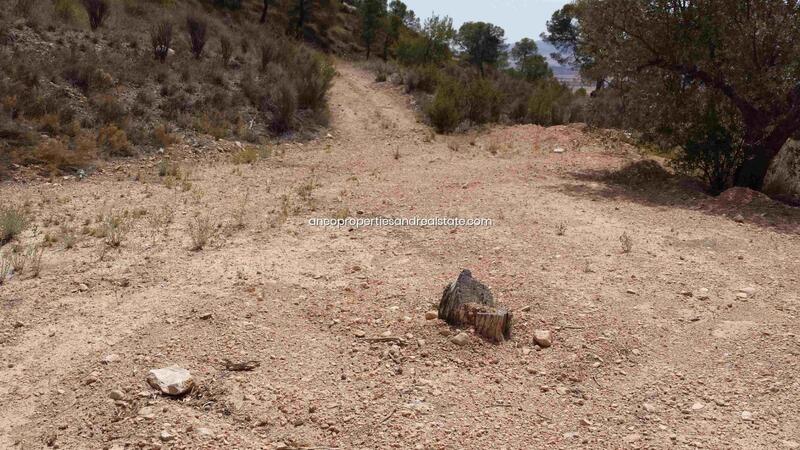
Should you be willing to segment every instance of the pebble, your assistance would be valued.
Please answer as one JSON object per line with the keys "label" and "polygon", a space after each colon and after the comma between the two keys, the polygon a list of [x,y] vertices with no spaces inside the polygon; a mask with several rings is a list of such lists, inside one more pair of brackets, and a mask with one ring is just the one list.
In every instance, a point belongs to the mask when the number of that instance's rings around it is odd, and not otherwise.
{"label": "pebble", "polygon": [[138,412],[138,416],[147,419],[153,419],[155,416],[155,410],[154,408],[149,406],[145,406],[145,407],[140,408]]}
{"label": "pebble", "polygon": [[703,410],[701,409],[705,408],[705,404],[704,404],[700,402],[696,402],[691,406],[691,410],[696,411]]}
{"label": "pebble", "polygon": [[800,448],[800,443],[797,442],[792,440],[783,440],[782,443],[784,447],[792,449],[796,449]]}
{"label": "pebble", "polygon": [[437,318],[438,317],[438,313],[435,311],[429,311],[425,313],[425,319],[428,320],[433,320]]}
{"label": "pebble", "polygon": [[362,330],[357,330],[354,332],[354,336],[360,338],[362,338],[366,336],[366,333]]}
{"label": "pebble", "polygon": [[469,336],[465,333],[461,332],[451,338],[450,341],[455,344],[459,346],[463,346],[468,344],[469,340]]}
{"label": "pebble", "polygon": [[202,436],[212,437],[213,439],[214,435],[214,434],[209,428],[201,427],[202,428],[197,428],[196,432]]}
{"label": "pebble", "polygon": [[199,319],[203,320],[207,320],[212,318],[212,313],[208,312],[199,315]]}
{"label": "pebble", "polygon": [[534,337],[533,339],[536,344],[543,348],[549,348],[552,344],[552,332],[548,330],[534,330]]}
{"label": "pebble", "polygon": [[111,354],[106,355],[101,359],[101,363],[106,364],[110,364],[116,362],[117,362],[121,359],[119,355],[113,353]]}
{"label": "pebble", "polygon": [[649,413],[652,413],[656,411],[656,407],[653,404],[647,403],[646,402],[642,405],[644,410]]}
{"label": "pebble", "polygon": [[161,432],[159,436],[160,439],[165,442],[170,441],[174,439],[174,435],[165,430]]}
{"label": "pebble", "polygon": [[114,400],[123,400],[125,397],[124,393],[120,390],[111,390],[108,397]]}
{"label": "pebble", "polygon": [[90,373],[90,375],[84,380],[84,384],[89,385],[90,385],[97,382],[98,381],[100,376],[99,372],[94,371]]}
{"label": "pebble", "polygon": [[741,419],[745,421],[751,421],[753,420],[753,416],[752,412],[748,411],[742,411],[741,414]]}

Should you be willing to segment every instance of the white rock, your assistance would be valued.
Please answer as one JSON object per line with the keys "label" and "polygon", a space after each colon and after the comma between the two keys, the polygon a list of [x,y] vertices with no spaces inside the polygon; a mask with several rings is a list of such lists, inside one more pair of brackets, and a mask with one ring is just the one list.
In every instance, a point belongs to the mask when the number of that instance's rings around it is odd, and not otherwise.
{"label": "white rock", "polygon": [[652,413],[656,411],[656,407],[653,404],[647,403],[646,402],[642,405],[644,410],[649,413]]}
{"label": "white rock", "polygon": [[106,364],[110,364],[118,361],[121,359],[119,355],[113,353],[111,354],[106,355],[101,359],[101,363]]}
{"label": "white rock", "polygon": [[174,439],[174,435],[165,430],[161,432],[159,436],[160,439],[165,442],[170,441]]}
{"label": "white rock", "polygon": [[163,393],[168,395],[177,396],[182,395],[190,391],[194,386],[194,381],[188,370],[175,366],[150,370],[147,379],[148,382],[153,388],[158,389]]}
{"label": "white rock", "polygon": [[564,153],[566,150],[564,148],[560,147],[557,147],[553,149],[553,153]]}
{"label": "white rock", "polygon": [[451,338],[450,341],[455,344],[461,346],[467,345],[469,341],[469,337],[466,333],[462,332],[461,332]]}
{"label": "white rock", "polygon": [[706,405],[700,402],[695,402],[691,407],[691,408],[693,411],[697,411],[702,410],[705,406]]}
{"label": "white rock", "polygon": [[748,411],[743,411],[742,410],[741,415],[742,420],[747,421],[751,421],[753,420],[753,416],[752,412]]}
{"label": "white rock", "polygon": [[202,427],[196,430],[199,435],[204,436],[210,437],[214,437],[214,433],[208,428]]}
{"label": "white rock", "polygon": [[543,348],[549,348],[552,344],[552,332],[548,330],[534,330],[534,337],[533,339],[536,344]]}
{"label": "white rock", "polygon": [[747,296],[752,295],[756,292],[756,288],[752,287],[745,287],[740,289],[739,288],[738,292],[743,293],[749,295]]}

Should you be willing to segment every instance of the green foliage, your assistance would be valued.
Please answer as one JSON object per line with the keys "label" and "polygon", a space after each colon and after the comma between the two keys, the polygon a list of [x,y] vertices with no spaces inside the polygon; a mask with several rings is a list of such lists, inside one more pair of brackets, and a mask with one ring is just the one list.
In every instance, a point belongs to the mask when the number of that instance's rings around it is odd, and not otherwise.
{"label": "green foliage", "polygon": [[431,123],[438,132],[443,133],[453,132],[462,120],[461,105],[463,100],[460,86],[454,79],[446,79],[441,82],[431,103],[426,107],[425,111]]}
{"label": "green foliage", "polygon": [[449,46],[455,35],[451,18],[446,16],[442,17],[434,15],[426,20],[419,34],[401,38],[396,50],[398,59],[402,64],[413,65],[445,62],[451,56]]}
{"label": "green foliage", "polygon": [[534,82],[552,76],[552,72],[545,58],[538,54],[538,49],[535,41],[529,38],[524,38],[515,44],[510,53],[512,58],[516,65],[516,68],[510,70],[510,74],[524,79],[530,82]]}
{"label": "green foliage", "polygon": [[492,82],[483,78],[478,78],[471,81],[467,86],[463,95],[463,104],[462,108],[465,117],[475,124],[480,124],[498,121],[500,115],[503,98],[501,93]]}
{"label": "green foliage", "polygon": [[570,90],[553,79],[548,80],[544,80],[536,84],[529,98],[527,109],[528,116],[527,119],[532,123],[545,126],[555,125],[567,123],[573,120],[571,109],[571,104],[572,98]]}
{"label": "green foliage", "polygon": [[482,74],[484,73],[484,65],[496,66],[503,53],[504,41],[504,30],[497,26],[489,23],[481,22],[467,22],[461,26],[455,38],[456,42],[462,50],[466,58],[469,63],[478,67]]}
{"label": "green foliage", "polygon": [[19,208],[5,208],[0,211],[0,246],[10,241],[24,231],[28,224],[28,220],[23,210]]}
{"label": "green foliage", "polygon": [[386,15],[387,9],[386,0],[362,0],[359,4],[359,14],[361,18],[361,37],[365,46],[367,60],[370,56],[371,48],[381,25],[382,18]]}
{"label": "green foliage", "polygon": [[712,106],[700,122],[692,127],[681,153],[673,162],[673,166],[680,172],[691,175],[699,175],[708,185],[711,192],[718,193],[730,186],[733,177],[737,168],[741,164],[742,152],[741,140],[734,137],[733,133],[726,128],[716,110]]}

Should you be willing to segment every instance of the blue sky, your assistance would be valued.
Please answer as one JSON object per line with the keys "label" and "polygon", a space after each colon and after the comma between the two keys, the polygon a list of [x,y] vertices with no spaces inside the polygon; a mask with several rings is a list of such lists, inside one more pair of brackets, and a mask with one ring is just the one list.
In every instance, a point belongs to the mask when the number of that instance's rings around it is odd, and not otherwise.
{"label": "blue sky", "polygon": [[539,34],[545,31],[546,21],[551,17],[552,13],[568,2],[567,0],[403,0],[421,19],[429,17],[434,12],[439,15],[451,16],[457,29],[463,22],[472,21],[479,21],[490,22],[505,29],[507,41],[510,45],[524,37],[529,37],[539,41]]}

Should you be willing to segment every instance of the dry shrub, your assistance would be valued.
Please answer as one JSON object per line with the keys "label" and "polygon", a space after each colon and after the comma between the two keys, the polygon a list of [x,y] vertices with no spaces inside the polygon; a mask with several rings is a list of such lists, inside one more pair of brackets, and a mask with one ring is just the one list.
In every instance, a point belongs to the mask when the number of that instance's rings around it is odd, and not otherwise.
{"label": "dry shrub", "polygon": [[210,135],[217,139],[221,139],[228,136],[232,127],[230,123],[219,113],[205,113],[195,119],[194,124],[194,128],[202,133]]}
{"label": "dry shrub", "polygon": [[254,163],[259,160],[260,156],[260,152],[254,147],[247,147],[233,154],[231,158],[232,163],[237,164],[250,164]]}
{"label": "dry shrub", "polygon": [[150,32],[151,44],[155,59],[163,63],[165,62],[169,51],[172,40],[172,25],[170,22],[164,21],[152,28]]}
{"label": "dry shrub", "polygon": [[103,127],[98,131],[97,140],[97,144],[103,148],[106,154],[113,156],[132,156],[132,149],[129,141],[128,140],[126,132],[113,125],[108,125]]}
{"label": "dry shrub", "polygon": [[203,50],[205,46],[207,37],[207,24],[205,20],[196,16],[189,16],[186,21],[187,31],[189,35],[190,45],[191,51],[195,58],[199,59],[202,55]]}
{"label": "dry shrub", "polygon": [[292,75],[295,81],[298,94],[298,104],[299,108],[316,110],[325,106],[325,100],[326,94],[330,87],[335,74],[335,70],[331,64],[321,56],[308,50],[298,51],[295,57],[293,66]]}
{"label": "dry shrub", "polygon": [[280,133],[290,130],[293,126],[298,105],[298,97],[296,89],[294,85],[286,79],[282,79],[271,86],[268,97],[269,103],[269,109],[271,113],[270,124],[270,128],[274,131]]}
{"label": "dry shrub", "polygon": [[83,5],[89,18],[89,23],[92,30],[95,30],[101,26],[111,11],[107,0],[82,0]]}
{"label": "dry shrub", "polygon": [[153,139],[157,145],[161,147],[166,148],[170,146],[179,142],[179,138],[174,134],[170,133],[166,125],[162,124],[155,127],[153,134]]}
{"label": "dry shrub", "polygon": [[60,170],[75,169],[85,166],[95,159],[97,155],[94,145],[85,145],[85,136],[79,136],[76,140],[74,148],[70,148],[66,143],[61,140],[55,139],[46,139],[40,142],[34,150],[33,153],[36,159],[47,164],[51,168]]}
{"label": "dry shrub", "polygon": [[194,222],[190,223],[189,228],[189,233],[191,241],[191,245],[190,250],[195,251],[202,250],[208,243],[210,239],[214,234],[215,226],[209,217],[205,216],[200,216],[195,218]]}
{"label": "dry shrub", "polygon": [[109,124],[113,123],[120,124],[126,119],[128,112],[124,105],[119,102],[115,96],[103,94],[93,97],[92,102],[95,108],[96,115],[99,122],[103,124]]}
{"label": "dry shrub", "polygon": [[29,222],[25,213],[21,208],[15,207],[7,207],[0,210],[0,246],[10,241],[23,232],[27,226]]}
{"label": "dry shrub", "polygon": [[228,66],[232,57],[233,51],[233,45],[231,41],[229,36],[224,34],[220,36],[220,54],[222,61],[223,66],[226,67]]}

